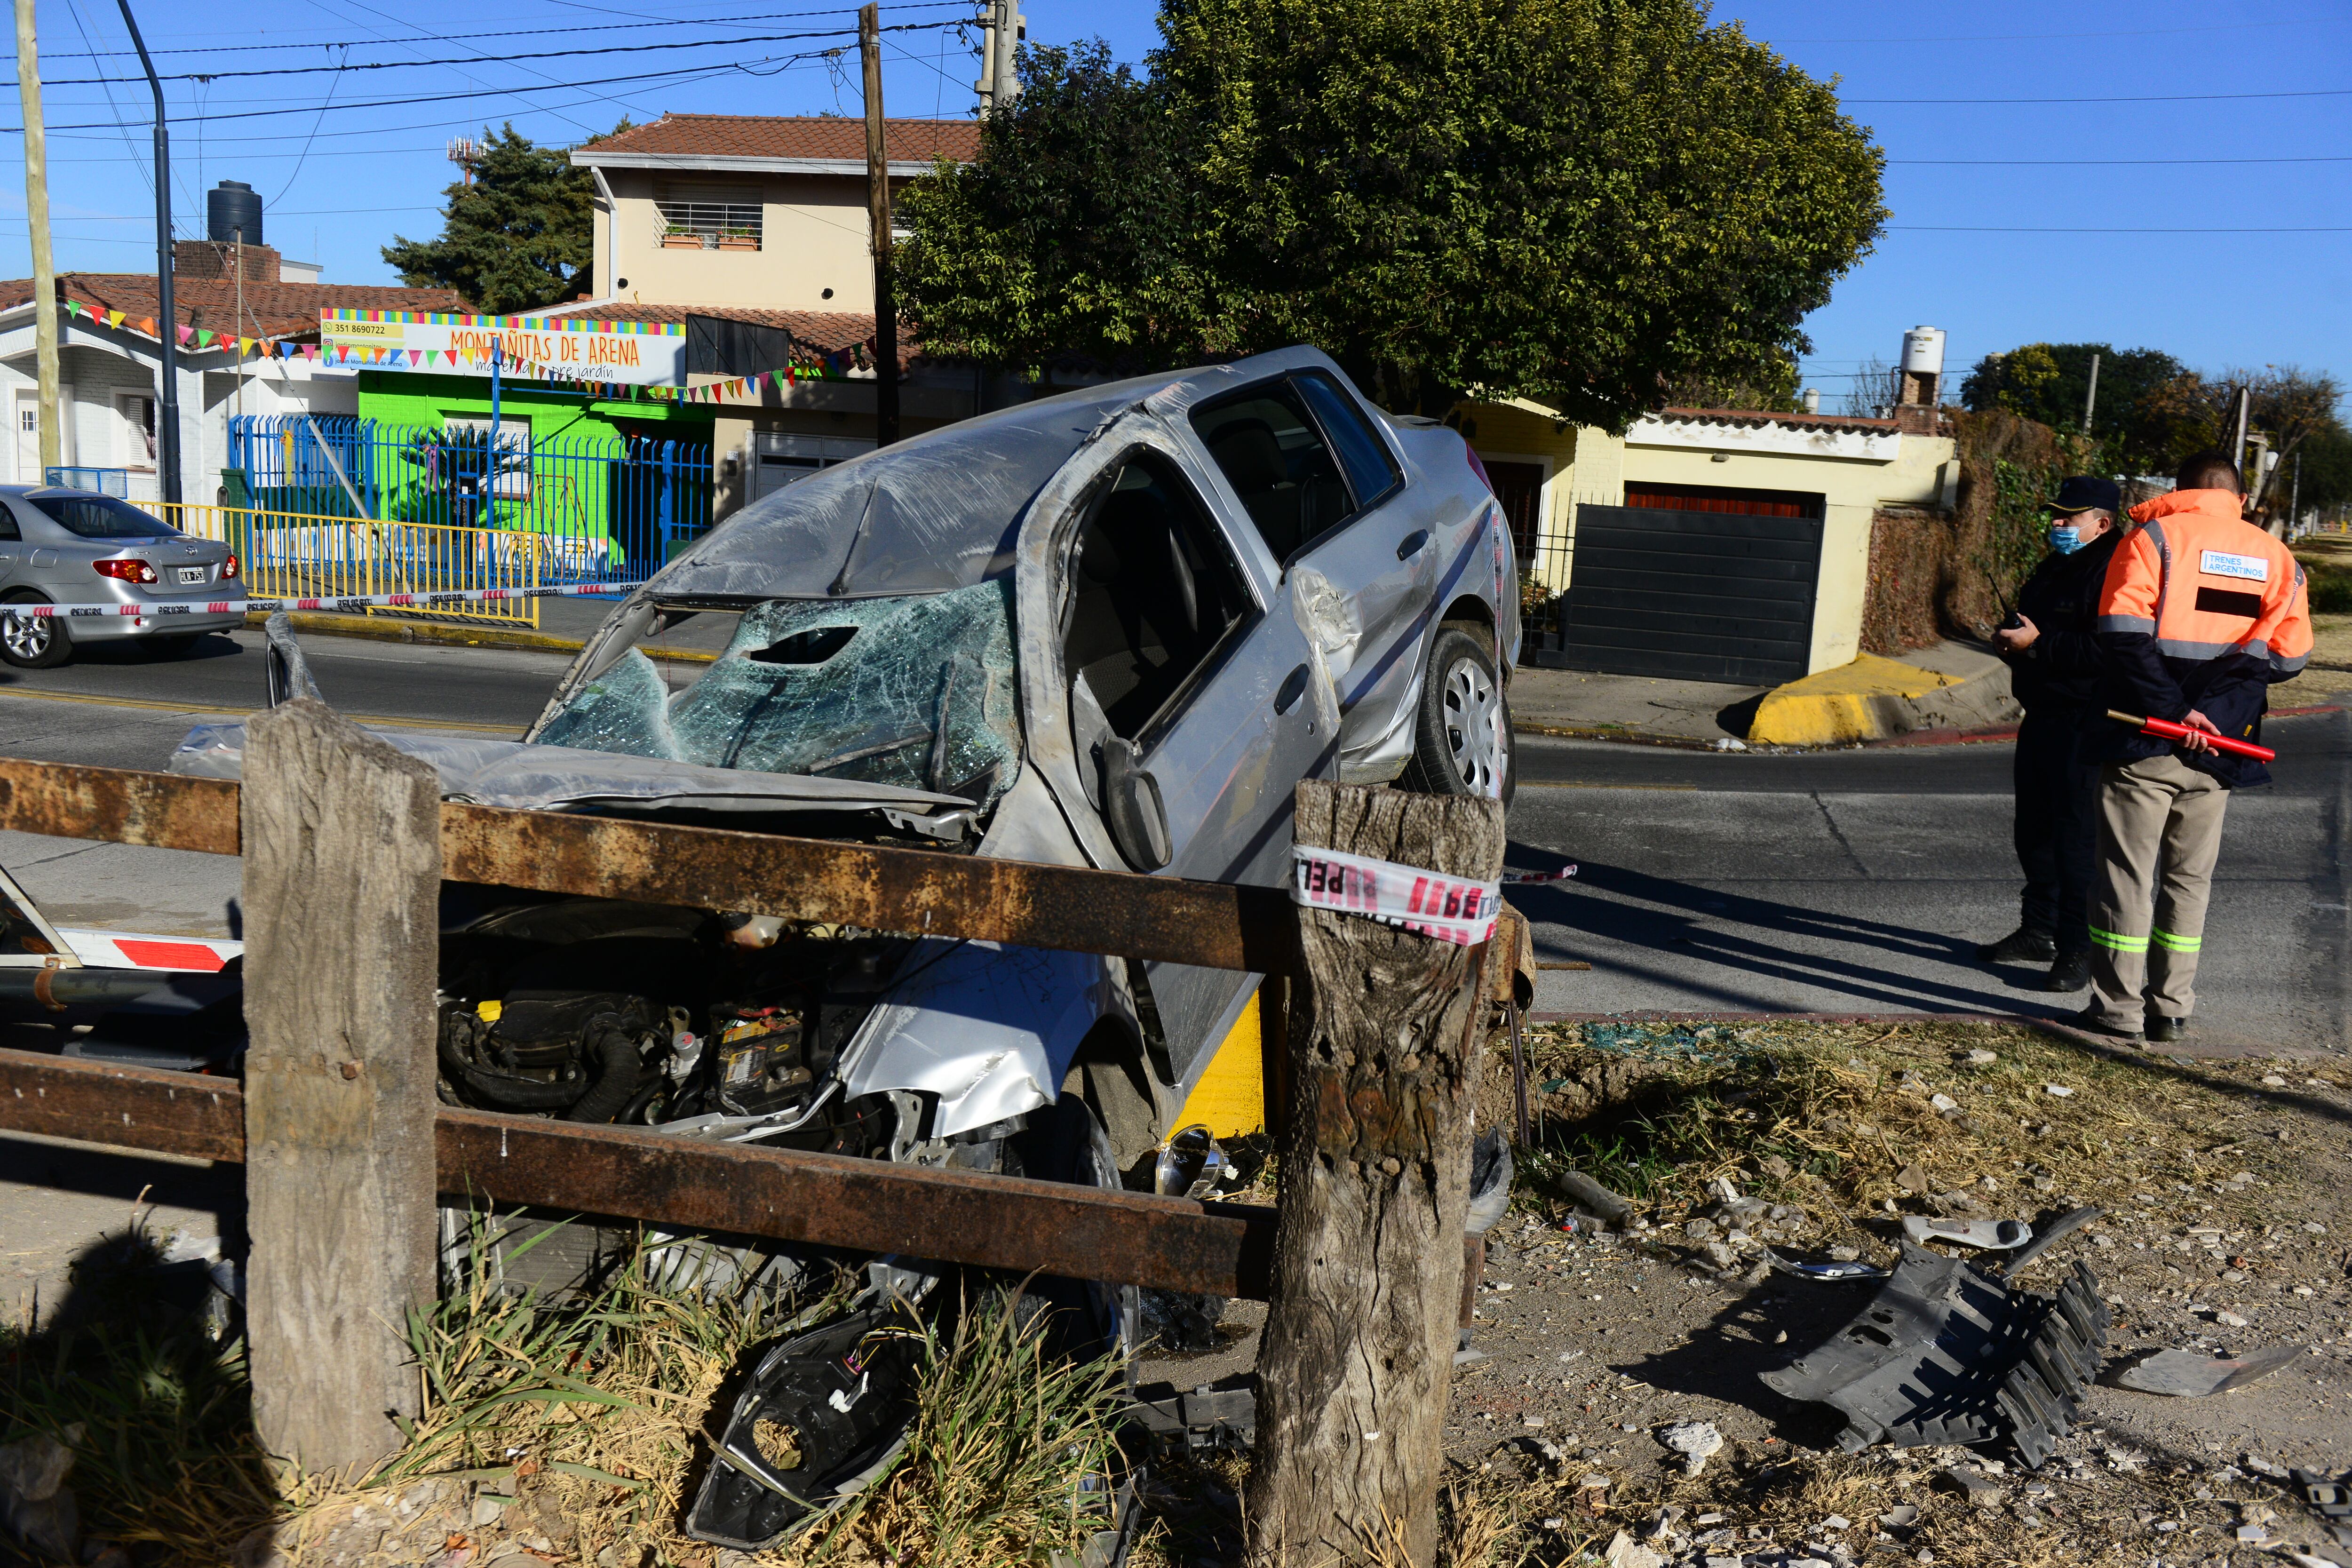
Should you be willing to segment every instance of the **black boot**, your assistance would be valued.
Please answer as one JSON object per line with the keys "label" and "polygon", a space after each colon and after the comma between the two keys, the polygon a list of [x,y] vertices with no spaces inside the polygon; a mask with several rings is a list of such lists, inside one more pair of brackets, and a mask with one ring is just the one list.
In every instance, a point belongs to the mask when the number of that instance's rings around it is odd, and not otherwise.
{"label": "black boot", "polygon": [[2186,1019],[2150,1015],[2146,1021],[2146,1037],[2151,1043],[2168,1043],[2179,1041],[2185,1035]]}
{"label": "black boot", "polygon": [[2021,927],[1996,942],[1981,945],[1977,950],[1977,958],[1983,963],[2050,963],[2057,957],[2055,941],[2050,933]]}
{"label": "black boot", "polygon": [[2060,952],[2043,982],[2043,988],[2051,992],[2068,993],[2081,990],[2090,984],[2091,955],[2086,949]]}
{"label": "black boot", "polygon": [[2145,1037],[2141,1031],[2114,1026],[2105,1021],[2098,1005],[2095,1002],[2080,1013],[2072,1016],[2067,1022],[2078,1029],[2123,1040],[2137,1045],[2144,1042]]}

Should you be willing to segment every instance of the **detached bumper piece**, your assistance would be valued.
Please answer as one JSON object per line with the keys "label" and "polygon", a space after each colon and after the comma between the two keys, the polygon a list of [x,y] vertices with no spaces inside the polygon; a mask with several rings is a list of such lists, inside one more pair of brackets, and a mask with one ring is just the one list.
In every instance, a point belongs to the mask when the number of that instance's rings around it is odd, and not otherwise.
{"label": "detached bumper piece", "polygon": [[1130,1416],[1162,1450],[1192,1452],[1223,1449],[1247,1451],[1254,1445],[1255,1415],[1255,1374],[1239,1373],[1187,1391],[1165,1382],[1143,1385],[1133,1391]]}
{"label": "detached bumper piece", "polygon": [[2112,1318],[2092,1272],[2079,1261],[2053,1296],[2011,1289],[2000,1276],[1906,1243],[1899,1265],[1858,1316],[1823,1344],[1790,1366],[1760,1374],[1764,1384],[1790,1398],[1830,1404],[1848,1419],[1837,1441],[1849,1453],[1883,1441],[1897,1447],[1973,1444],[2008,1436],[2028,1466],[2038,1469],[2080,1415],[2082,1392],[2098,1373]]}
{"label": "detached bumper piece", "polygon": [[894,1300],[851,1310],[782,1341],[761,1360],[749,1388],[737,1402],[687,1521],[687,1533],[698,1540],[747,1552],[761,1552],[844,1503],[879,1476],[901,1448],[917,1407],[917,1377],[926,1347],[923,1325],[905,1303]]}

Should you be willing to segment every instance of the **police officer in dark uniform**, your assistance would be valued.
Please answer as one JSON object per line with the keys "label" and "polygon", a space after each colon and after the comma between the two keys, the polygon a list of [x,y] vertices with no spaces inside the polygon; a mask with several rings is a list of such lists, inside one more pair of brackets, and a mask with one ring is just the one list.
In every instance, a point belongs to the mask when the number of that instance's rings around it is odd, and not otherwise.
{"label": "police officer in dark uniform", "polygon": [[2084,743],[2089,727],[2104,721],[2104,666],[2093,632],[2100,589],[2117,542],[2121,491],[2111,480],[2080,475],[2064,479],[2051,504],[2050,552],[2021,588],[2014,612],[1993,637],[2011,673],[2013,693],[2025,709],[2014,756],[2014,843],[2025,877],[2020,929],[1979,951],[1985,963],[2045,962],[2051,964],[2043,987],[2055,993],[2079,990],[2090,983],[2090,948],[2087,903],[2096,871],[2100,768]]}

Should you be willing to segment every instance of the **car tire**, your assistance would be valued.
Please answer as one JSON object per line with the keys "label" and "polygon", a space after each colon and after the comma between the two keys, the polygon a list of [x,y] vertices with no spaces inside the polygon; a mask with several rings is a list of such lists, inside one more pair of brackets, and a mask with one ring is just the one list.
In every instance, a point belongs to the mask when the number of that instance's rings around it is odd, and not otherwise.
{"label": "car tire", "polygon": [[[1134,1286],[1094,1280],[1076,1280],[1040,1275],[1027,1281],[1027,1310],[1051,1312],[1046,1343],[1051,1353],[1080,1361],[1109,1356],[1130,1364],[1140,1348],[1140,1291]],[[1108,1131],[1081,1096],[1067,1093],[1053,1105],[1034,1111],[1014,1152],[1015,1174],[1117,1192],[1124,1186]]]}
{"label": "car tire", "polygon": [[[63,664],[72,656],[72,638],[66,623],[62,618],[50,617],[37,619],[0,618],[0,661],[19,668],[48,668]],[[38,604],[50,602],[39,594],[25,591],[8,595],[4,602],[14,604]]]}
{"label": "car tire", "polygon": [[1416,715],[1413,752],[1398,782],[1401,787],[1422,793],[1498,799],[1508,805],[1516,790],[1516,748],[1506,689],[1496,670],[1490,637],[1483,629],[1450,624],[1442,626],[1433,641],[1423,676]]}

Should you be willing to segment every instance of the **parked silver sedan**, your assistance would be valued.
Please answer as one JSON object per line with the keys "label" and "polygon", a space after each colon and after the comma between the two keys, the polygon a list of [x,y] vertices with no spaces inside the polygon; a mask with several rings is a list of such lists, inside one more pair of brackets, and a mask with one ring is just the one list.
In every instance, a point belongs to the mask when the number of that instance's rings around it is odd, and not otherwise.
{"label": "parked silver sedan", "polygon": [[[48,668],[66,662],[77,643],[134,639],[169,658],[186,651],[201,635],[243,626],[246,592],[237,558],[226,543],[188,536],[124,500],[79,489],[0,484],[0,604],[142,606],[132,614],[106,609],[58,618],[0,616],[0,659],[18,668]],[[229,607],[206,613],[215,602]]]}

